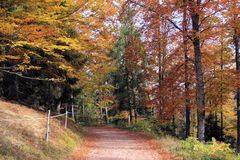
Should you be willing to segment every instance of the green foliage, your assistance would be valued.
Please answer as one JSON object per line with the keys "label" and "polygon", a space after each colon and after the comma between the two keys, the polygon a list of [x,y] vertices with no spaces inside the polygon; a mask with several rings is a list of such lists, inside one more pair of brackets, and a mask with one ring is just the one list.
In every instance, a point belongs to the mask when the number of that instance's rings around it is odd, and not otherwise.
{"label": "green foliage", "polygon": [[185,141],[181,141],[180,144],[180,148],[176,149],[176,153],[180,156],[185,158],[183,159],[194,160],[230,160],[239,159],[240,157],[238,157],[234,154],[234,150],[231,149],[228,144],[217,142],[213,137],[212,141],[205,144],[201,142],[200,142],[195,138],[190,137]]}
{"label": "green foliage", "polygon": [[136,131],[142,131],[148,133],[152,133],[154,127],[152,123],[149,121],[140,121],[130,126],[130,129]]}
{"label": "green foliage", "polygon": [[157,119],[153,118],[149,119],[141,119],[136,123],[128,127],[132,130],[139,131],[143,131],[143,132],[151,134],[157,137],[160,137],[166,135],[175,135],[174,131],[174,127],[168,123],[160,123]]}

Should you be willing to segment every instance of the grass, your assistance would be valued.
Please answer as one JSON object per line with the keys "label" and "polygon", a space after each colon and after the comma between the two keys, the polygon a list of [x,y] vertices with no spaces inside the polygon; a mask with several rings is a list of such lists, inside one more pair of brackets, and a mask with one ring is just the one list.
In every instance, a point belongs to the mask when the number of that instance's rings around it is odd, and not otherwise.
{"label": "grass", "polygon": [[161,126],[161,124],[157,124],[156,121],[152,120],[142,120],[138,122],[138,123],[128,127],[130,130],[143,132],[149,135],[150,135],[156,139],[157,143],[159,143],[162,149],[172,154],[174,159],[181,160],[240,160],[240,155],[236,155],[234,150],[230,148],[230,145],[225,143],[219,142],[218,142],[214,139],[213,138],[211,142],[204,143],[200,142],[195,138],[191,137],[186,140],[180,140],[174,136],[170,136],[171,132],[171,128],[165,126]]}
{"label": "grass", "polygon": [[159,137],[158,141],[165,150],[171,153],[175,156],[176,159],[191,160],[240,160],[240,156],[235,154],[234,150],[230,148],[228,144],[218,142],[214,139],[210,142],[204,143],[200,142],[195,138],[191,137],[184,141],[175,138],[170,136]]}
{"label": "grass", "polygon": [[[24,160],[22,159],[31,160],[61,160],[66,158],[81,141],[82,137],[82,129],[80,126],[76,126],[73,122],[69,121],[68,125],[69,129],[65,129],[62,124],[60,120],[55,119],[50,121],[50,132],[49,143],[46,145],[45,138],[46,124],[46,120],[36,119],[37,118],[42,118],[46,117],[46,114],[28,108],[24,106],[0,100],[0,156],[0,160]],[[19,120],[23,118],[31,119],[29,120]]]}

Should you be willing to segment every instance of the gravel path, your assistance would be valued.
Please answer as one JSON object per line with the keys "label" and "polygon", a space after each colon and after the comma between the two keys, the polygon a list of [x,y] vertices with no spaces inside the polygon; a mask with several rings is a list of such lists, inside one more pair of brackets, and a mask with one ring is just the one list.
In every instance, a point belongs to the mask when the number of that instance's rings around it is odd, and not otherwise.
{"label": "gravel path", "polygon": [[88,149],[88,153],[85,159],[88,160],[167,160],[171,157],[167,154],[158,150],[159,148],[152,144],[151,139],[148,138],[139,134],[125,130],[118,129],[114,128],[109,128],[105,127],[99,128],[89,127],[91,128],[87,128],[87,133],[89,136],[87,145]]}

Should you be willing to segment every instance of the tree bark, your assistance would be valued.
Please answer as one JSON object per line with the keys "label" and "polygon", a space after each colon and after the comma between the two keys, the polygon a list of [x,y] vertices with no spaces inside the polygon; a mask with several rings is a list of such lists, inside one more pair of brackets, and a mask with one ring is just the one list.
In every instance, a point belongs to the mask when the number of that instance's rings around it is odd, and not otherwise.
{"label": "tree bark", "polygon": [[130,122],[132,125],[132,118],[133,120],[132,113],[132,109],[130,97],[130,93],[129,78],[129,72],[127,66],[126,68],[126,78],[127,92],[127,99],[129,108]]}
{"label": "tree bark", "polygon": [[107,106],[105,109],[106,119],[106,124],[110,124],[109,123],[108,110]]}
{"label": "tree bark", "polygon": [[57,113],[60,114],[61,108],[61,100],[58,100],[57,109]]}
{"label": "tree bark", "polygon": [[[237,114],[237,152],[240,153],[240,88],[237,88],[236,94]],[[240,61],[239,44],[239,33],[237,29],[234,29],[234,39],[235,53],[236,69],[239,74],[240,72]],[[236,18],[235,16],[234,18]]]}
{"label": "tree bark", "polygon": [[19,99],[19,82],[17,74],[15,77],[15,83],[16,97],[15,98],[17,102]]}
{"label": "tree bark", "polygon": [[196,78],[196,85],[197,95],[196,100],[197,98],[197,103],[198,131],[198,136],[197,136],[199,141],[205,141],[205,98],[204,83],[203,72],[202,61],[201,44],[200,35],[199,37],[200,31],[200,16],[198,12],[197,13],[197,8],[200,8],[201,2],[201,0],[197,0],[197,2],[196,2],[193,0],[189,0],[190,9],[191,15],[192,24],[193,32],[193,38],[192,40],[194,48],[194,53],[195,57],[194,59]]}
{"label": "tree bark", "polygon": [[186,126],[186,132],[185,134],[186,138],[190,136],[190,130],[191,118],[190,120],[191,112],[190,106],[189,91],[190,84],[189,79],[189,69],[188,65],[189,65],[188,55],[187,40],[188,40],[187,35],[187,0],[183,0],[183,6],[184,4],[183,13],[183,24],[182,22],[183,28],[183,44],[184,52],[185,62],[184,67],[185,65],[185,72],[184,70],[185,76],[185,110]]}
{"label": "tree bark", "polygon": [[132,80],[131,84],[132,96],[132,107],[134,110],[134,118],[136,124],[137,122],[137,110],[136,99],[136,95],[134,89],[134,76],[132,72],[131,74]]}
{"label": "tree bark", "polygon": [[[221,132],[220,135],[220,139],[223,140],[224,133],[223,132],[223,81],[222,83],[223,79],[222,74],[224,67],[223,58],[224,50],[223,46],[223,42],[221,42],[221,65],[220,63],[221,71],[221,90],[220,101],[221,105],[220,120],[220,128]],[[217,119],[216,120],[217,122]]]}

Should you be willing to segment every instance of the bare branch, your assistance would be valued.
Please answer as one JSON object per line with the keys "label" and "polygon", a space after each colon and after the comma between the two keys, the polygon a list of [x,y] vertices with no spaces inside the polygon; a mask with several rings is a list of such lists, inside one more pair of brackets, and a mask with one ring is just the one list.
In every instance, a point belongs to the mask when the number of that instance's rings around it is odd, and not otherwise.
{"label": "bare branch", "polygon": [[[157,12],[149,7],[147,7],[132,0],[128,0],[127,2],[129,2],[139,6],[143,8],[147,8],[148,10],[152,12],[157,13]],[[167,17],[163,17],[169,22],[177,29],[181,32],[184,33],[184,32],[177,24]],[[187,36],[192,42],[192,37],[191,36],[187,34]]]}
{"label": "bare branch", "polygon": [[226,9],[224,8],[217,10],[211,14],[208,15],[201,19],[200,24],[201,27],[202,23],[212,16]]}
{"label": "bare branch", "polygon": [[56,82],[61,83],[59,82],[64,82],[67,80],[59,79],[49,79],[45,78],[47,79],[40,78],[36,78],[25,76],[19,73],[14,72],[6,70],[8,68],[4,69],[0,68],[0,72],[3,72],[8,74],[15,75],[22,78],[31,80],[42,81]]}

